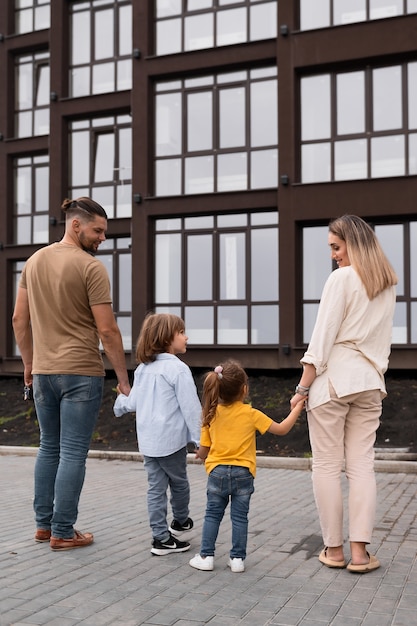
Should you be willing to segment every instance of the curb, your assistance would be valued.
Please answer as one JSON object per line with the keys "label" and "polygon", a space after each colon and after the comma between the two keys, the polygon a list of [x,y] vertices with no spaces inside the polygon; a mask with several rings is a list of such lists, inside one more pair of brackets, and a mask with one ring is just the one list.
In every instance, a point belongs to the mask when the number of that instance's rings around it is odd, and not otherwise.
{"label": "curb", "polygon": [[[257,468],[283,469],[311,471],[312,463],[312,458],[286,457],[265,457],[257,456]],[[375,472],[417,474],[417,461],[411,460],[403,460],[404,455],[399,455],[401,459],[395,460],[395,453],[390,456],[392,460],[382,459],[375,459]],[[143,455],[137,452],[96,450],[90,450],[87,458],[92,458],[110,460],[130,461],[143,462]],[[38,447],[9,446],[0,446],[0,456],[14,455],[23,456],[37,456]],[[187,454],[187,462],[191,464],[202,464],[202,462],[196,459],[194,454]]]}

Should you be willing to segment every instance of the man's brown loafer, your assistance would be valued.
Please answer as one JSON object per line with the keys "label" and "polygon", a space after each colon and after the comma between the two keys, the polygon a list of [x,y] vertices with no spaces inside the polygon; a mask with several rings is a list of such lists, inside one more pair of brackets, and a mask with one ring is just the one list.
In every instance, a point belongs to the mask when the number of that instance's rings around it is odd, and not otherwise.
{"label": "man's brown loafer", "polygon": [[51,530],[41,529],[37,529],[34,538],[36,542],[40,543],[49,542],[51,537]]}
{"label": "man's brown loafer", "polygon": [[74,529],[74,534],[73,538],[66,539],[64,538],[59,538],[51,536],[50,543],[50,548],[55,551],[61,551],[84,547],[92,544],[94,540],[93,534],[89,533],[82,533]]}

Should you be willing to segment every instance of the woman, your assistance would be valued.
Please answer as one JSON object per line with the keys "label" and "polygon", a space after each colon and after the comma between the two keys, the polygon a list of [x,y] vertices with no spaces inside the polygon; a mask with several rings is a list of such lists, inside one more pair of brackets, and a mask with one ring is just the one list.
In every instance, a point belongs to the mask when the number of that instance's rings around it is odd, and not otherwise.
{"label": "woman", "polygon": [[372,229],[359,216],[345,215],[330,222],[328,240],[332,258],[340,268],[330,275],[325,284],[311,341],[302,359],[303,373],[290,404],[293,408],[302,396],[308,396],[307,410],[310,441],[313,455],[313,487],[325,547],[318,558],[327,567],[346,568],[343,546],[343,501],[341,485],[341,471],[344,463],[349,486],[349,533],[351,560],[347,568],[353,572],[363,573],[379,568],[380,562],[366,551],[366,546],[371,542],[376,506],[376,484],[374,472],[374,445],[382,407],[382,400],[386,395],[384,375],[388,365],[396,295],[394,286],[397,282],[397,278]]}

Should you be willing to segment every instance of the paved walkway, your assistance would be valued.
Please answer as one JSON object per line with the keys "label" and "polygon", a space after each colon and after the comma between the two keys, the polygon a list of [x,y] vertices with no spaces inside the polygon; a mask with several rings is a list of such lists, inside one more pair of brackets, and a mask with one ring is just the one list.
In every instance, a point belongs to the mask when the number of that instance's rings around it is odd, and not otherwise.
{"label": "paved walkway", "polygon": [[191,512],[196,529],[188,535],[192,545],[190,552],[162,557],[152,556],[146,508],[146,477],[142,462],[135,460],[89,458],[77,526],[81,530],[95,532],[95,543],[88,548],[60,553],[51,552],[48,545],[35,543],[32,507],[33,451],[26,455],[0,447],[0,515],[1,525],[0,558],[0,625],[95,626],[107,625],[118,626],[269,626],[292,625],[315,626],[417,626],[417,509],[415,465],[394,464],[377,473],[379,493],[375,535],[370,550],[378,555],[383,567],[365,575],[352,574],[345,570],[332,570],[320,565],[317,556],[322,546],[316,510],[313,500],[310,471],[285,467],[285,461],[273,465],[264,460],[260,462],[251,506],[246,573],[234,575],[227,566],[231,529],[228,512],[221,525],[213,573],[196,571],[188,565],[188,560],[198,551],[205,506],[206,475],[203,466],[189,464],[191,488]]}

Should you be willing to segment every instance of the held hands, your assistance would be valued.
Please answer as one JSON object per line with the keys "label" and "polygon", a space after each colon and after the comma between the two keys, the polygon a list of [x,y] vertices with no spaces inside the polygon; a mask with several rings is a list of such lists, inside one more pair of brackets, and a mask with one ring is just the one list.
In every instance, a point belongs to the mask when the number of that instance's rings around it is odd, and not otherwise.
{"label": "held hands", "polygon": [[307,400],[307,396],[303,396],[297,393],[291,398],[290,402],[291,410],[292,410],[299,407],[300,411],[304,408],[306,400]]}

